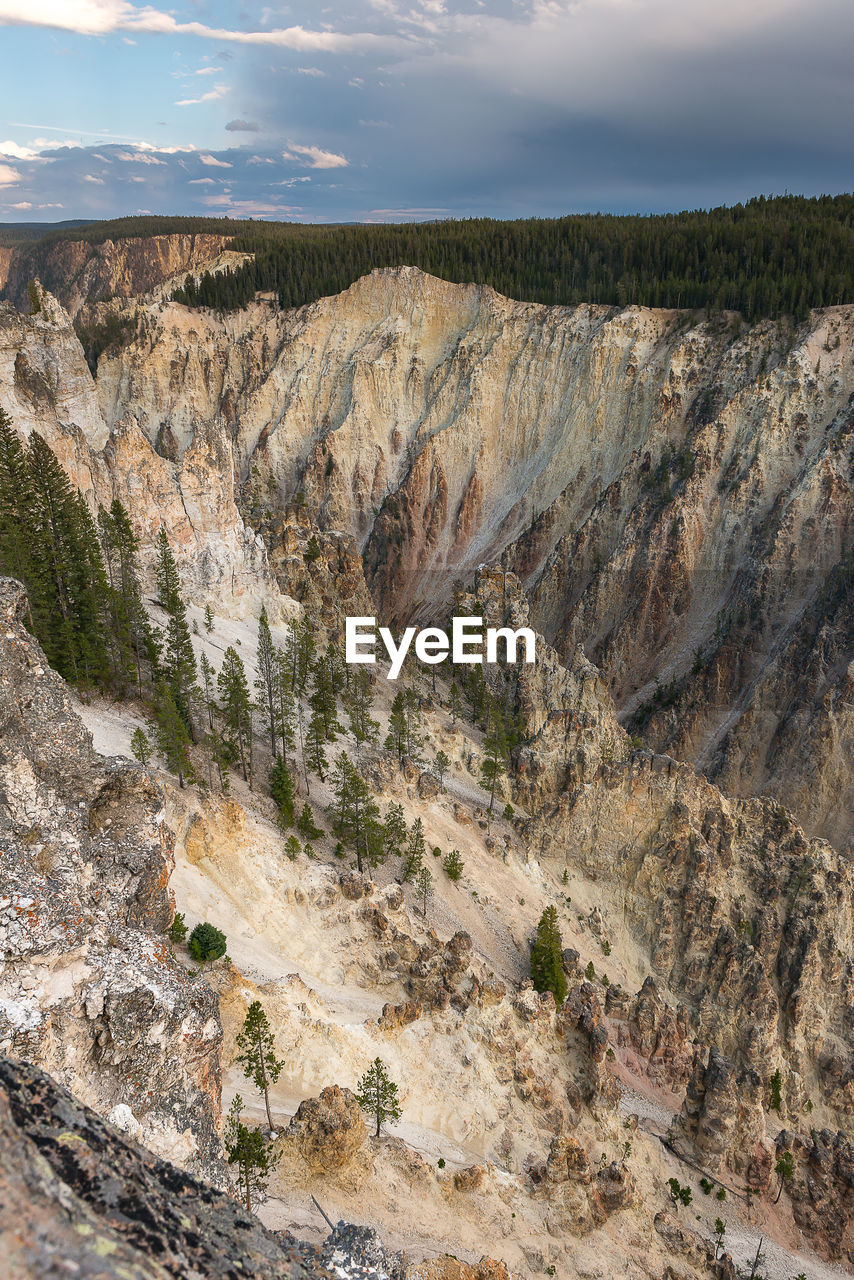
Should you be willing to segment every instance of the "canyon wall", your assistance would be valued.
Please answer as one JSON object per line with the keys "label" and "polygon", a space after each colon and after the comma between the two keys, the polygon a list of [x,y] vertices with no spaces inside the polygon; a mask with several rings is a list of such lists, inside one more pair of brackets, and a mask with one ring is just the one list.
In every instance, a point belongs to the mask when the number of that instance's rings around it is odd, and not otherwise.
{"label": "canyon wall", "polygon": [[193,589],[240,592],[267,552],[283,593],[311,596],[302,558],[312,530],[325,538],[328,556],[346,559],[352,599],[369,599],[392,621],[446,617],[456,588],[484,561],[502,558],[530,592],[533,620],[567,662],[579,647],[602,670],[626,728],[651,746],[690,761],[733,793],[783,796],[810,831],[850,850],[854,811],[851,610],[854,436],[854,308],[828,308],[796,331],[769,321],[745,330],[736,316],[712,318],[638,308],[552,307],[509,301],[485,287],[455,285],[404,268],[376,271],[340,294],[284,314],[262,301],[225,316],[155,300],[123,308],[135,320],[131,336],[99,358],[95,399],[70,330],[58,314],[6,318],[0,398],[25,431],[40,393],[31,376],[52,349],[62,411],[41,415],[72,471],[96,490],[100,473],[129,501],[148,541],[162,513],[193,570]]}

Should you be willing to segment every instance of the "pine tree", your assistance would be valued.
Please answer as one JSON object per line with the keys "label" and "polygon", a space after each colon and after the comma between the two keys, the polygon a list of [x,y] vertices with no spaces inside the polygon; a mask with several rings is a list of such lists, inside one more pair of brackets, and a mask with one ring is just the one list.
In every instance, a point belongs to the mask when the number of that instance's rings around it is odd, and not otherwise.
{"label": "pine tree", "polygon": [[181,612],[183,605],[180,590],[180,580],[176,564],[165,528],[161,524],[155,542],[155,550],[156,554],[155,573],[160,604],[167,614],[175,614]]}
{"label": "pine tree", "polygon": [[174,700],[171,688],[167,683],[161,682],[156,692],[155,717],[153,732],[155,741],[170,770],[178,775],[179,785],[183,790],[186,776],[192,782],[192,768],[189,752],[189,735],[183,718]]}
{"label": "pine tree", "polygon": [[270,778],[271,795],[278,808],[280,828],[286,828],[294,824],[295,812],[295,796],[293,780],[283,757],[278,755],[275,760]]}
{"label": "pine tree", "polygon": [[389,1077],[386,1066],[378,1056],[358,1082],[355,1097],[360,1106],[372,1116],[376,1124],[375,1136],[379,1138],[381,1124],[389,1120],[394,1121],[398,1120],[402,1113],[396,1084]]}
{"label": "pine tree", "polygon": [[292,691],[297,697],[304,694],[313,663],[315,648],[314,638],[308,618],[303,614],[291,623],[285,652],[290,674]]}
{"label": "pine tree", "polygon": [[384,825],[385,849],[386,854],[401,857],[403,846],[407,836],[407,827],[402,806],[399,802],[391,802],[387,808]]}
{"label": "pine tree", "polygon": [[75,683],[108,683],[110,664],[106,642],[108,585],[100,546],[91,516],[81,497],[75,494],[59,462],[42,438],[33,431],[30,440],[27,459],[32,491],[32,505],[27,514],[27,527],[34,552],[32,613],[36,632],[51,663],[63,676]]}
{"label": "pine tree", "polygon": [[451,763],[450,759],[444,751],[440,750],[436,755],[434,763],[436,772],[440,787],[443,787],[444,776]]}
{"label": "pine tree", "polygon": [[487,729],[483,744],[484,757],[481,766],[481,785],[490,792],[489,812],[493,811],[497,781],[507,771],[507,743],[503,715],[497,702],[491,700],[487,712]]}
{"label": "pine tree", "polygon": [[306,737],[305,752],[309,767],[324,781],[327,767],[327,759],[325,751],[325,734],[323,717],[320,711],[315,709],[312,714],[308,727]]}
{"label": "pine tree", "polygon": [[142,663],[146,660],[153,671],[159,658],[159,651],[154,631],[145,609],[140,583],[139,540],[133,528],[128,512],[117,497],[111,504],[109,511],[100,513],[100,522],[105,545],[105,555],[113,600],[114,629],[123,644],[125,634],[133,657],[138,688],[142,690]]}
{"label": "pine tree", "polygon": [[131,739],[131,750],[135,758],[144,768],[148,767],[151,757],[151,744],[145,732],[141,727],[137,727],[134,732]]}
{"label": "pine tree", "polygon": [[208,634],[212,633],[214,626],[214,622],[212,610],[210,603],[206,603],[204,611],[204,622],[206,631]]}
{"label": "pine tree", "polygon": [[172,691],[173,698],[186,724],[191,740],[195,740],[191,711],[191,699],[194,692],[197,672],[196,663],[186,612],[186,605],[181,595],[178,571],[165,529],[161,526],[156,539],[157,560],[155,570],[160,601],[168,616],[164,640],[163,671]]}
{"label": "pine tree", "polygon": [[296,740],[296,717],[293,694],[290,681],[286,652],[279,647],[275,651],[276,674],[275,685],[279,733],[282,740],[282,754],[287,761],[288,751],[295,752]]}
{"label": "pine tree", "polygon": [[432,874],[426,865],[422,865],[418,871],[415,880],[415,893],[416,899],[420,902],[422,916],[426,919],[428,902],[433,892],[432,884],[433,880]]}
{"label": "pine tree", "polygon": [[323,729],[323,734],[326,741],[335,742],[341,727],[337,719],[337,701],[334,680],[327,658],[320,658],[314,668],[314,688],[310,700],[313,721],[317,717]]}
{"label": "pine tree", "polygon": [[455,725],[457,719],[461,716],[463,708],[462,701],[456,680],[452,680],[450,687],[449,702],[449,710],[451,715],[452,725]]}
{"label": "pine tree", "polygon": [[464,864],[459,851],[455,848],[447,854],[442,863],[444,870],[450,879],[455,882],[459,881],[462,876],[464,868]]}
{"label": "pine tree", "polygon": [[229,646],[226,650],[217,682],[220,693],[220,703],[224,723],[240,760],[243,777],[252,788],[252,780],[247,761],[251,762],[251,702],[245,670],[242,660],[234,647]]}
{"label": "pine tree", "polygon": [[199,668],[202,680],[202,700],[207,715],[209,731],[213,732],[214,728],[213,712],[216,707],[216,700],[214,690],[215,669],[206,654],[202,651],[199,661]]}
{"label": "pine tree", "polygon": [[297,825],[299,832],[305,839],[312,840],[319,838],[323,832],[316,826],[310,805],[306,802],[300,814]]}
{"label": "pine tree", "polygon": [[415,820],[410,830],[404,852],[404,858],[402,870],[402,878],[404,882],[415,879],[423,866],[423,860],[426,853],[426,845],[422,821],[420,817]]}
{"label": "pine tree", "polygon": [[424,738],[419,729],[421,718],[421,713],[417,696],[412,690],[407,688],[404,692],[404,714],[406,726],[406,753],[414,762],[419,763],[423,761],[423,754]]}
{"label": "pine tree", "polygon": [[224,1145],[228,1164],[237,1166],[237,1184],[240,1197],[248,1212],[252,1212],[253,1203],[262,1203],[266,1197],[266,1190],[272,1170],[278,1158],[274,1149],[266,1147],[260,1129],[250,1128],[242,1123],[240,1116],[243,1106],[240,1094],[234,1096],[228,1115],[224,1132]]}
{"label": "pine tree", "polygon": [[236,1039],[238,1051],[235,1060],[243,1069],[244,1076],[254,1084],[263,1093],[269,1128],[274,1129],[270,1108],[269,1095],[270,1084],[276,1082],[285,1063],[276,1057],[274,1039],[267,1016],[260,1002],[256,1000],[251,1003],[246,1014],[242,1028]]}
{"label": "pine tree", "polygon": [[386,750],[395,751],[399,763],[401,763],[406,752],[407,734],[407,722],[403,689],[399,690],[395,695],[392,703],[389,720],[389,730],[385,743]]}
{"label": "pine tree", "polygon": [[365,861],[375,867],[383,857],[383,831],[380,821],[379,809],[366,782],[352,764],[346,752],[342,752],[336,765],[333,778],[333,790],[336,800],[334,827],[336,834],[349,842],[356,854],[358,872],[363,874]]}
{"label": "pine tree", "polygon": [[266,727],[270,735],[271,757],[276,758],[279,722],[278,711],[278,696],[279,672],[266,607],[262,605],[259,621],[257,655],[256,663],[257,675],[254,686],[259,698],[259,704],[266,716]]}
{"label": "pine tree", "polygon": [[536,937],[531,948],[531,976],[535,989],[539,992],[552,991],[556,1004],[559,1008],[566,996],[567,988],[566,977],[563,969],[561,936],[558,924],[556,907],[552,905],[545,909],[538,924]]}
{"label": "pine tree", "polygon": [[369,674],[359,669],[352,677],[345,703],[345,708],[351,730],[358,749],[366,742],[376,742],[379,730],[379,724],[371,715],[373,699]]}
{"label": "pine tree", "polygon": [[29,628],[35,630],[31,601],[39,574],[39,561],[27,515],[33,508],[34,498],[26,453],[8,415],[0,407],[0,571],[22,582],[28,589]]}

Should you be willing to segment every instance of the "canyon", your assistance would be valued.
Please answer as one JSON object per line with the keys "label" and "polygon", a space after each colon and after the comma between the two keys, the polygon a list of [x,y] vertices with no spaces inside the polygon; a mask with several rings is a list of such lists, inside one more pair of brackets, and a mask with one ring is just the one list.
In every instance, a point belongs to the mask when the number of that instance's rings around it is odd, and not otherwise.
{"label": "canyon", "polygon": [[[375,271],[341,294],[286,313],[266,298],[224,315],[170,302],[171,281],[229,261],[226,243],[200,236],[65,247],[45,261],[34,314],[25,286],[32,259],[12,257],[0,317],[0,403],[23,439],[38,431],[92,507],[122,498],[138,531],[149,598],[156,532],[166,528],[196,623],[211,609],[214,629],[193,643],[214,657],[236,642],[251,665],[262,602],[277,629],[304,614],[322,642],[343,642],[346,617],[446,628],[452,613],[537,633],[536,664],[509,659],[485,666],[487,686],[513,703],[520,737],[495,816],[478,784],[484,734],[448,711],[449,667],[412,676],[430,751],[447,754],[448,777],[366,746],[359,764],[377,796],[422,819],[430,846],[461,850],[466,872],[460,886],[438,875],[429,923],[386,867],[365,881],[336,862],[324,812],[329,784],[312,781],[312,804],[323,827],[316,860],[285,858],[271,800],[236,781],[228,800],[127,761],[139,706],[71,698],[25,631],[21,591],[4,583],[0,645],[4,951],[0,982],[0,1051],[43,1067],[82,1104],[195,1176],[222,1183],[221,1115],[237,1088],[235,1035],[251,999],[262,997],[289,1064],[276,1091],[281,1165],[266,1224],[318,1238],[309,1192],[347,1218],[366,1216],[419,1280],[517,1276],[733,1277],[764,1234],[779,1276],[849,1274],[854,1262],[854,970],[854,557],[854,307],[824,309],[799,328],[635,307],[543,307],[401,269]],[[376,1141],[364,1133],[349,1090],[377,1051],[390,1062],[407,1102],[401,1129]],[[195,978],[163,942],[175,906],[228,926],[229,956]],[[529,938],[545,906],[558,907],[569,993],[559,1009],[527,979]],[[113,315],[126,323],[91,373],[72,322],[100,325]],[[795,1174],[777,1205],[775,1161],[791,1151]],[[374,711],[386,726],[395,685],[378,680]],[[714,1214],[726,1217],[733,1260],[711,1240]],[[672,1177],[694,1190],[690,1212],[667,1197]]]}

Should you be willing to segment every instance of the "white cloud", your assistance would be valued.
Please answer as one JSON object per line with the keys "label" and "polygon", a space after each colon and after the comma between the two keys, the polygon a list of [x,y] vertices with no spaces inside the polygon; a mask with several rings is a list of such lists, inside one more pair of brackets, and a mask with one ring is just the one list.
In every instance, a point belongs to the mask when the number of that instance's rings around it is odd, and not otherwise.
{"label": "white cloud", "polygon": [[274,186],[290,187],[300,183],[311,182],[311,178],[306,175],[301,176],[297,176],[269,185]]}
{"label": "white cloud", "polygon": [[86,174],[82,179],[86,182],[97,185],[104,185],[104,181],[101,177],[90,174]]}
{"label": "white cloud", "polygon": [[46,150],[77,149],[81,148],[82,144],[76,141],[52,139],[45,137],[37,137],[33,139],[33,147],[37,148],[41,151]]}
{"label": "white cloud", "polygon": [[217,85],[210,91],[196,98],[188,98],[174,102],[177,107],[184,107],[218,100],[223,97],[230,91],[230,87],[225,85]]}
{"label": "white cloud", "polygon": [[368,32],[350,34],[331,30],[312,31],[301,26],[263,31],[243,31],[213,27],[197,21],[180,22],[171,14],[148,5],[141,7],[124,0],[25,0],[0,0],[0,24],[48,27],[89,35],[101,36],[120,31],[194,36],[249,45],[269,45],[301,51],[346,52],[373,49],[404,48],[404,42],[396,36],[381,36]]}
{"label": "white cloud", "polygon": [[202,164],[210,167],[227,168],[231,168],[234,166],[231,163],[220,160],[209,154],[202,154],[199,158]]}
{"label": "white cloud", "polygon": [[195,75],[200,76],[210,75],[223,72],[224,68],[222,67],[215,67],[206,67],[198,69],[194,72]]}
{"label": "white cloud", "polygon": [[158,158],[147,150],[140,150],[138,151],[121,151],[115,153],[115,158],[121,161],[139,163],[146,165],[164,166],[166,162]]}
{"label": "white cloud", "polygon": [[38,152],[30,148],[20,146],[11,140],[0,142],[0,156],[20,160],[32,160],[38,158]]}
{"label": "white cloud", "polygon": [[316,146],[304,146],[288,141],[289,150],[282,153],[285,160],[295,160],[301,157],[308,167],[315,169],[331,169],[348,166],[349,161],[342,155],[325,150]]}
{"label": "white cloud", "polygon": [[33,207],[33,203],[29,201],[21,201],[10,205],[9,207],[16,210],[31,210]]}
{"label": "white cloud", "polygon": [[13,186],[21,180],[21,176],[19,172],[11,166],[0,163],[0,187]]}
{"label": "white cloud", "polygon": [[205,178],[201,178],[189,180],[189,185],[216,185],[216,180],[212,178],[206,177]]}
{"label": "white cloud", "polygon": [[315,67],[298,67],[297,70],[299,74],[311,77],[320,78],[325,78],[326,73],[320,69]]}

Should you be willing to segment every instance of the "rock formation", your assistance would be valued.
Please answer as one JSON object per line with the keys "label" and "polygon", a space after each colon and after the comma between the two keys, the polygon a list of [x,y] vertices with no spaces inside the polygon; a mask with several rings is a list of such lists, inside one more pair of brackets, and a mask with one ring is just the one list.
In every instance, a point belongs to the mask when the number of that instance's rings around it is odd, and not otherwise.
{"label": "rock formation", "polygon": [[175,911],[168,880],[174,863],[172,834],[165,822],[162,793],[149,774],[125,760],[99,757],[72,706],[65,686],[22,624],[26,596],[17,583],[0,578],[0,1044],[0,1051],[36,1062],[67,1083],[77,1097],[106,1115],[115,1107],[128,1108],[141,1140],[157,1153],[212,1171],[220,1166],[220,1027],[216,996],[172,960],[164,935]]}

